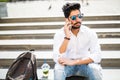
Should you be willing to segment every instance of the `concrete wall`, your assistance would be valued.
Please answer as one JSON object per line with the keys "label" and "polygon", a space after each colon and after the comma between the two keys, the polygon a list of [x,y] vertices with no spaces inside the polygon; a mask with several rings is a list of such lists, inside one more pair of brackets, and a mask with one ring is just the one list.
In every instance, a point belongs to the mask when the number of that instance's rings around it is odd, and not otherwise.
{"label": "concrete wall", "polygon": [[[83,3],[79,0],[74,1],[76,0],[63,1],[65,0],[55,0],[57,1],[53,0],[49,0],[47,1],[31,1],[19,2],[7,3],[8,18],[9,17],[41,17],[42,15],[42,17],[46,16],[44,17],[51,16],[63,16],[62,7],[66,2],[76,2],[81,3],[81,8],[81,9],[85,16],[86,15],[101,15],[108,14],[106,15],[111,14],[120,14],[120,4],[119,6],[120,0],[88,0],[89,5],[82,4]],[[51,9],[48,8],[51,6]]]}

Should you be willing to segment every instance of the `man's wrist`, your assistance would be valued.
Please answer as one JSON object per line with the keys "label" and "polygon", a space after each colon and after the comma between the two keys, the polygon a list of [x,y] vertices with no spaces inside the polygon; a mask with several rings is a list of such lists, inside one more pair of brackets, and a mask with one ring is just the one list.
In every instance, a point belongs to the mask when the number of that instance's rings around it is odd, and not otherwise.
{"label": "man's wrist", "polygon": [[70,40],[70,38],[68,37],[63,37],[65,38],[63,39]]}
{"label": "man's wrist", "polygon": [[76,60],[75,61],[75,65],[79,65],[80,64],[80,60],[78,59]]}

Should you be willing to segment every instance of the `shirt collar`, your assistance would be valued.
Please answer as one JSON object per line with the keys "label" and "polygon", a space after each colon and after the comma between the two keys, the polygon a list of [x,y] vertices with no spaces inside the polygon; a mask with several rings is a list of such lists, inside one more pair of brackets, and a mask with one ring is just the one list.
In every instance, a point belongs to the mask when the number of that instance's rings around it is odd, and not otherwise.
{"label": "shirt collar", "polygon": [[[81,24],[78,34],[86,32],[84,30],[84,26],[82,25]],[[72,35],[74,34],[70,31],[70,32]]]}

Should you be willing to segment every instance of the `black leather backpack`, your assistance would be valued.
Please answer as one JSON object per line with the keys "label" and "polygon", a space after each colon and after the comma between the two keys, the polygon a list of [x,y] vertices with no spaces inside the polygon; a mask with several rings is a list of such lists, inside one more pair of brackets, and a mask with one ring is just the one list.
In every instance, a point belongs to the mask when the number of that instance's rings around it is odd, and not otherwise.
{"label": "black leather backpack", "polygon": [[29,52],[25,52],[19,55],[15,60],[10,66],[6,75],[6,80],[38,80],[37,74],[36,59],[35,55],[28,51]]}

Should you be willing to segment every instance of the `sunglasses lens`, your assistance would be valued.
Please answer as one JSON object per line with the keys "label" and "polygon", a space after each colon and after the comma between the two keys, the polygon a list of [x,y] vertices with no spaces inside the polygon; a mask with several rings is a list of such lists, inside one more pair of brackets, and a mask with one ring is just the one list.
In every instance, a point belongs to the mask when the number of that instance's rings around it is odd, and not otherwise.
{"label": "sunglasses lens", "polygon": [[80,18],[84,17],[82,15],[78,15],[78,18],[82,19]]}
{"label": "sunglasses lens", "polygon": [[73,20],[76,20],[76,16],[71,16],[72,21]]}
{"label": "sunglasses lens", "polygon": [[80,18],[79,19],[83,18],[83,16],[84,15],[80,14],[76,16],[72,16],[71,17],[72,20],[76,20],[76,17]]}

